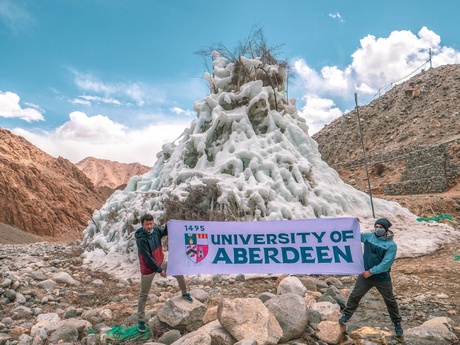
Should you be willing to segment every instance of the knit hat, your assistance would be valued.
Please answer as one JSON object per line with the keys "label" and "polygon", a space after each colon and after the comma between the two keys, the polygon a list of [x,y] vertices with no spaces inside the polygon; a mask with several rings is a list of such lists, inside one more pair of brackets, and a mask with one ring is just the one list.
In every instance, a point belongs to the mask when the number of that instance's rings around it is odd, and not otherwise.
{"label": "knit hat", "polygon": [[391,225],[392,225],[390,221],[386,218],[380,218],[376,220],[375,225],[380,224],[387,232]]}

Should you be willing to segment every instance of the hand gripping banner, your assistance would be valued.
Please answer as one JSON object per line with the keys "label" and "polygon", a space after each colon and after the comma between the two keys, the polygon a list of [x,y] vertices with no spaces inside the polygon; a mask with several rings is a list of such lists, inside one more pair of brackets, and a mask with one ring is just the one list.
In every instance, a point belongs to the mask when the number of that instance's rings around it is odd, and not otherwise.
{"label": "hand gripping banner", "polygon": [[172,220],[168,222],[168,242],[169,246],[168,265],[168,275],[252,273],[297,274],[331,274],[338,275],[359,274],[364,271],[362,249],[360,239],[360,227],[357,218],[322,218],[318,219],[242,222],[217,222]]}

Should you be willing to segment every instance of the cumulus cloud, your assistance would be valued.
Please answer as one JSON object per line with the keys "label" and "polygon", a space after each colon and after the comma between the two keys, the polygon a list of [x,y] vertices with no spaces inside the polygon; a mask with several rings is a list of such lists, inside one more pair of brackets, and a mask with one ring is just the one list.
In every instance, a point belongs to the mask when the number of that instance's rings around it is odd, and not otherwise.
{"label": "cumulus cloud", "polygon": [[342,115],[342,111],[335,106],[334,102],[330,99],[326,99],[311,95],[308,95],[304,97],[305,99],[305,106],[298,113],[307,120],[309,127],[309,134],[312,135],[317,132],[323,128],[325,124],[330,122]]}
{"label": "cumulus cloud", "polygon": [[70,121],[61,126],[56,129],[56,137],[63,139],[89,139],[97,141],[119,139],[125,137],[126,133],[126,127],[123,125],[112,121],[107,116],[97,115],[90,117],[85,114],[86,113],[76,111],[69,114]]}
{"label": "cumulus cloud", "polygon": [[33,144],[54,157],[61,156],[68,159],[72,162],[76,163],[89,156],[126,163],[138,162],[151,167],[157,159],[156,155],[165,143],[169,143],[177,139],[190,124],[189,122],[182,122],[151,124],[139,129],[131,129],[102,115],[89,116],[81,112],[74,112],[69,115],[69,121],[52,132],[33,132],[19,128],[11,129],[15,134],[23,136]]}
{"label": "cumulus cloud", "polygon": [[42,114],[43,110],[34,104],[27,103],[25,104],[30,106],[26,108],[22,108],[20,104],[20,97],[16,94],[12,92],[0,92],[0,117],[9,118],[18,118],[25,121],[29,122],[38,121],[44,121],[44,118]]}
{"label": "cumulus cloud", "polygon": [[[301,100],[306,103],[302,108],[301,114],[305,117],[310,128],[310,134],[314,134],[314,128],[320,128],[344,112],[344,108],[353,108],[354,93],[358,93],[361,99],[366,103],[387,91],[393,86],[406,80],[417,73],[423,68],[429,68],[430,50],[432,55],[431,63],[433,67],[448,64],[460,63],[460,52],[450,47],[441,46],[441,37],[424,26],[416,35],[406,30],[394,31],[387,37],[378,38],[372,35],[368,35],[360,40],[360,46],[351,56],[351,63],[342,69],[336,66],[325,66],[318,71],[310,67],[305,59],[298,59],[293,62],[294,70],[298,77],[296,87],[298,92],[302,95]],[[329,104],[326,100],[330,100]]]}

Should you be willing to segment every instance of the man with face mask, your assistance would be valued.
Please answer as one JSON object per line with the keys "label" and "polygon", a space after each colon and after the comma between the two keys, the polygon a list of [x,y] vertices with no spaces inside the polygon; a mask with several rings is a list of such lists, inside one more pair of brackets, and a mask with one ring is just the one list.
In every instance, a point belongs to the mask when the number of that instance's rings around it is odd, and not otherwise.
{"label": "man with face mask", "polygon": [[399,314],[399,308],[395,298],[390,274],[391,268],[396,256],[397,248],[396,244],[393,240],[394,233],[388,229],[393,225],[385,218],[380,218],[376,220],[373,233],[361,233],[361,240],[364,244],[364,265],[365,271],[358,277],[352,292],[349,297],[345,308],[339,322],[342,325],[346,324],[357,308],[361,299],[372,287],[376,287],[383,298],[387,308],[390,318],[394,325],[395,333],[400,338],[403,334],[403,330],[401,326],[401,318]]}

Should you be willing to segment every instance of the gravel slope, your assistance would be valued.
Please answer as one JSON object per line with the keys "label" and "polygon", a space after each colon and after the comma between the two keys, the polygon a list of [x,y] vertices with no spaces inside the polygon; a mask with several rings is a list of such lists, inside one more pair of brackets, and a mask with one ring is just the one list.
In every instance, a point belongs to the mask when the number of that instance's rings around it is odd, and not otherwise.
{"label": "gravel slope", "polygon": [[0,244],[22,244],[39,242],[44,241],[38,237],[20,230],[6,224],[0,222]]}

